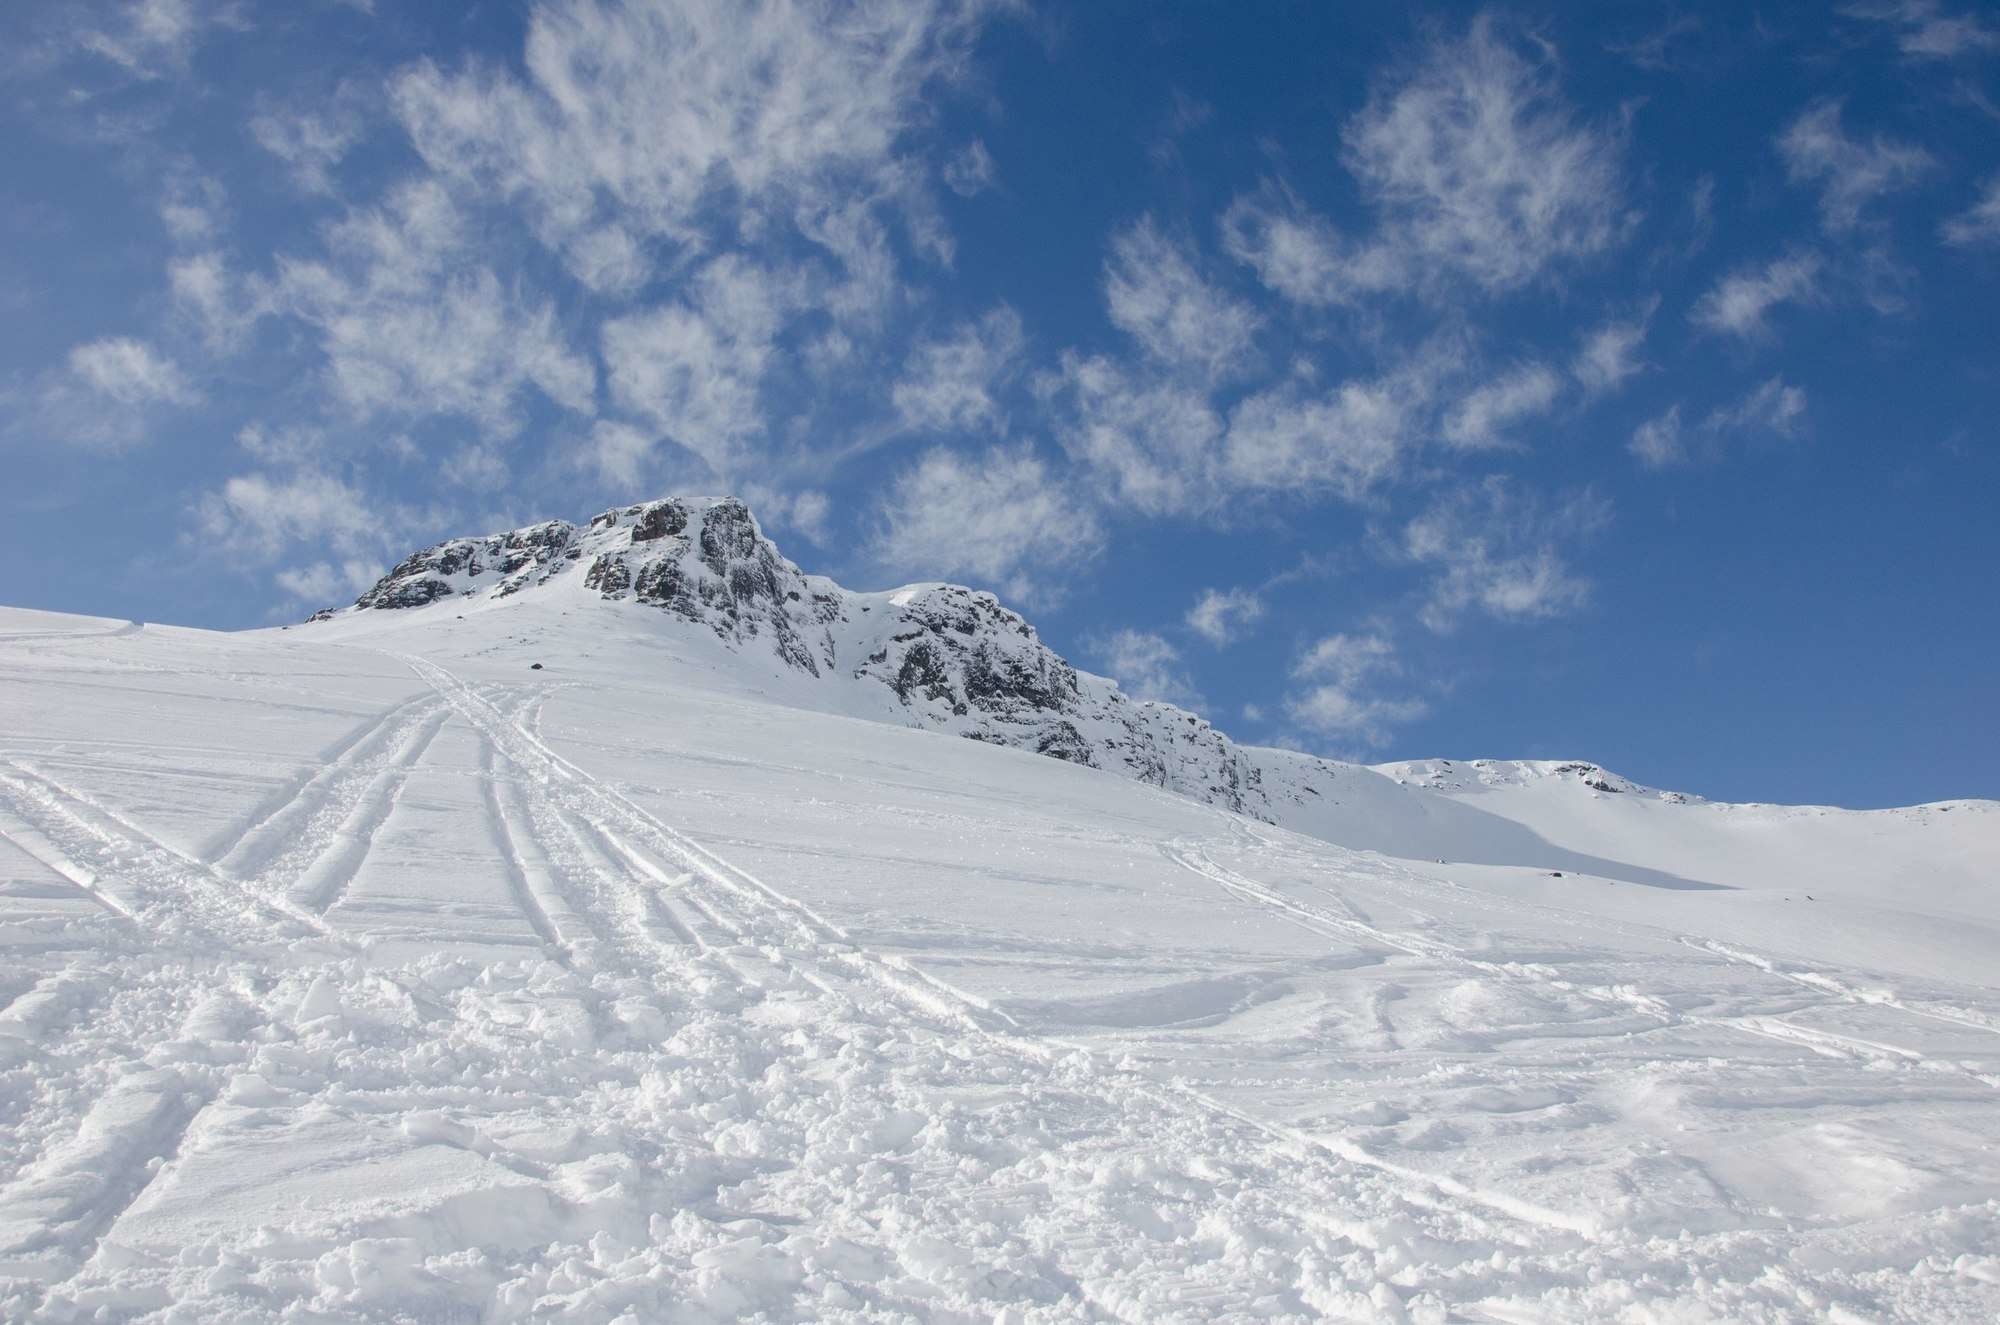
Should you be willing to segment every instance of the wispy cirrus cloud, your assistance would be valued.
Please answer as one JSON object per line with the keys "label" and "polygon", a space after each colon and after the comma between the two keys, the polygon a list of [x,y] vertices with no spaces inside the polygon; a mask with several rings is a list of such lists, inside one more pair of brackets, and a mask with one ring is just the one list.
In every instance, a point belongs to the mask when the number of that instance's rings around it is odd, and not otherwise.
{"label": "wispy cirrus cloud", "polygon": [[712,260],[691,280],[684,298],[605,322],[600,344],[610,397],[630,416],[649,421],[655,431],[702,459],[718,476],[736,476],[747,451],[763,440],[767,420],[763,402],[764,381],[776,352],[775,340],[797,295],[797,283],[786,273],[767,270],[734,254]]}
{"label": "wispy cirrus cloud", "polygon": [[1822,260],[1814,253],[1801,253],[1775,259],[1761,266],[1744,267],[1727,275],[1698,300],[1689,314],[1691,321],[1707,331],[1748,339],[1768,335],[1770,313],[1788,303],[1813,303],[1821,297]]}
{"label": "wispy cirrus cloud", "polygon": [[905,136],[928,116],[926,90],[957,77],[989,7],[974,0],[885,0],[828,23],[820,6],[795,0],[760,0],[740,5],[711,0],[545,6],[533,10],[523,77],[472,63],[452,71],[426,61],[406,72],[393,87],[393,105],[425,160],[442,175],[525,207],[544,241],[560,253],[607,221],[679,244],[706,242],[742,206],[763,209],[773,220],[825,211],[842,198],[895,195],[900,188],[898,150]]}
{"label": "wispy cirrus cloud", "polygon": [[112,9],[108,22],[88,22],[77,37],[82,48],[143,78],[159,77],[184,70],[208,27],[238,27],[247,23],[243,5],[232,0],[128,0]]}
{"label": "wispy cirrus cloud", "polygon": [[1949,244],[1965,247],[2000,243],[2000,174],[1985,180],[1978,198],[1970,208],[1947,219],[1940,227],[1941,237]]}
{"label": "wispy cirrus cloud", "polygon": [[1266,614],[1266,603],[1260,594],[1252,590],[1240,588],[1225,590],[1211,588],[1203,591],[1184,616],[1186,625],[1214,646],[1223,647],[1234,643]]}
{"label": "wispy cirrus cloud", "polygon": [[520,426],[519,397],[529,387],[572,412],[590,413],[597,382],[594,363],[571,346],[549,300],[508,285],[479,256],[464,214],[441,183],[426,179],[401,184],[380,206],[354,208],[327,232],[327,253],[317,258],[281,261],[272,289],[272,308],[306,323],[317,335],[335,397],[362,418],[381,413],[460,414],[504,433]]}
{"label": "wispy cirrus cloud", "polygon": [[1222,381],[1240,372],[1251,359],[1253,339],[1262,320],[1246,301],[1234,297],[1198,271],[1189,247],[1168,238],[1150,216],[1114,236],[1105,268],[1105,298],[1110,321],[1130,336],[1148,356],[1171,370],[1197,374],[1209,381]]}
{"label": "wispy cirrus cloud", "polygon": [[1329,305],[1387,291],[1442,289],[1455,277],[1491,293],[1518,288],[1560,263],[1600,254],[1619,240],[1628,222],[1623,201],[1621,129],[1585,123],[1561,93],[1551,47],[1519,37],[1491,15],[1481,15],[1461,37],[1437,40],[1416,63],[1381,82],[1365,107],[1344,125],[1342,159],[1377,216],[1374,231],[1354,238],[1298,204],[1281,185],[1239,199],[1224,219],[1226,245],[1274,291],[1299,303]]}
{"label": "wispy cirrus cloud", "polygon": [[[147,340],[129,336],[109,336],[74,345],[58,365],[41,374],[19,393],[21,402],[3,433],[30,435],[53,447],[89,452],[110,452],[135,447],[149,441],[156,424],[176,411],[202,404],[203,394],[182,367]],[[0,393],[0,405],[12,404],[8,393]]]}
{"label": "wispy cirrus cloud", "polygon": [[1158,633],[1127,628],[1118,630],[1093,642],[1092,649],[1098,661],[1126,693],[1137,699],[1163,701],[1199,711],[1206,704],[1183,665],[1178,649]]}
{"label": "wispy cirrus cloud", "polygon": [[1468,612],[1513,622],[1550,618],[1578,609],[1589,599],[1590,581],[1570,565],[1567,549],[1591,536],[1609,520],[1610,505],[1593,491],[1585,490],[1552,504],[1498,475],[1442,492],[1423,512],[1403,525],[1392,552],[1433,572],[1419,617],[1432,631],[1449,632]]}
{"label": "wispy cirrus cloud", "polygon": [[1825,99],[1802,112],[1779,137],[1778,146],[1792,182],[1819,188],[1822,224],[1834,233],[1852,230],[1861,222],[1865,208],[1873,201],[1917,183],[1937,170],[1937,160],[1923,148],[1878,134],[1864,140],[1848,135],[1842,124],[1842,103]]}
{"label": "wispy cirrus cloud", "polygon": [[1510,444],[1506,434],[1513,426],[1547,413],[1553,407],[1562,390],[1561,378],[1544,363],[1519,364],[1474,387],[1445,414],[1441,435],[1449,445],[1464,450],[1482,450]]}
{"label": "wispy cirrus cloud", "polygon": [[1936,0],[1889,0],[1885,2],[1848,5],[1846,12],[1854,16],[1880,21],[1894,28],[1899,49],[1913,59],[1947,60],[2000,50],[2000,29],[1981,21],[1976,9],[1951,12]]}
{"label": "wispy cirrus cloud", "polygon": [[1428,706],[1419,699],[1379,694],[1380,683],[1401,673],[1395,648],[1388,634],[1380,629],[1327,635],[1303,650],[1291,669],[1292,680],[1304,684],[1286,697],[1285,712],[1293,722],[1319,735],[1372,747],[1384,745],[1393,729],[1425,715]]}
{"label": "wispy cirrus cloud", "polygon": [[1639,424],[1626,447],[1643,468],[1661,470],[1703,461],[1719,461],[1729,440],[1759,433],[1786,438],[1797,436],[1804,425],[1808,399],[1804,389],[1772,376],[1737,401],[1715,408],[1694,428],[1684,428],[1680,404]]}
{"label": "wispy cirrus cloud", "polygon": [[1095,513],[1047,463],[1025,446],[995,446],[977,454],[934,448],[899,473],[877,507],[877,525],[868,550],[876,561],[897,571],[925,576],[965,576],[1030,605],[1061,599],[1066,577],[1101,554],[1107,538]]}
{"label": "wispy cirrus cloud", "polygon": [[1026,342],[1022,320],[1012,308],[1002,304],[975,320],[963,321],[944,334],[922,340],[911,348],[889,395],[903,432],[960,435],[1005,432],[1006,415],[997,397],[1002,384],[1017,371]]}
{"label": "wispy cirrus cloud", "polygon": [[70,374],[92,390],[122,405],[139,405],[157,402],[183,405],[196,403],[201,397],[181,369],[146,342],[130,337],[111,337],[75,346],[68,355]]}
{"label": "wispy cirrus cloud", "polygon": [[1632,317],[1607,321],[1587,333],[1571,364],[1571,374],[1589,396],[1599,396],[1615,391],[1647,366],[1638,354],[1648,334],[1651,319],[1659,304],[1658,296],[1648,299],[1639,313]]}

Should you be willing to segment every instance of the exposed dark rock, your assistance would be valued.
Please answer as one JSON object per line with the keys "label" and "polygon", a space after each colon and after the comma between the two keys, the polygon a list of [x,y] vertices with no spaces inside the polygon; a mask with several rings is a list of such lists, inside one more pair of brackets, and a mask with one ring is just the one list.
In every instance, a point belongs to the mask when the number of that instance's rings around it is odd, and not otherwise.
{"label": "exposed dark rock", "polygon": [[[987,593],[952,585],[913,586],[890,594],[855,594],[800,570],[766,537],[740,500],[671,498],[604,510],[581,528],[558,520],[484,538],[452,539],[407,558],[345,611],[419,608],[454,596],[504,598],[544,587],[586,591],[600,601],[650,608],[709,633],[733,650],[812,676],[877,685],[909,724],[1100,768],[1258,817],[1274,818],[1271,795],[1257,761],[1199,716],[1166,704],[1133,702],[1108,681],[1081,673],[1043,644],[1032,625]],[[1307,798],[1290,782],[1277,793],[1302,804]],[[311,618],[320,622],[341,614],[330,609]]]}

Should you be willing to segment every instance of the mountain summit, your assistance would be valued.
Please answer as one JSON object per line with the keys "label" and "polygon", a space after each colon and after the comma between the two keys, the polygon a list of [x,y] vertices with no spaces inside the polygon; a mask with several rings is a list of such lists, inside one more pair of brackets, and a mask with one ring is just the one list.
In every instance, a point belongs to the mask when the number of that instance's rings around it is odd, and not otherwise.
{"label": "mountain summit", "polygon": [[746,504],[735,497],[671,497],[604,511],[582,526],[555,520],[493,535],[448,540],[407,557],[349,607],[315,613],[314,623],[349,615],[547,595],[637,604],[709,631],[729,649],[769,654],[785,668],[826,682],[884,688],[907,723],[1111,771],[1273,822],[1280,820],[1259,759],[1197,715],[1167,703],[1133,701],[1110,680],[1080,671],[1041,642],[1035,628],[989,593],[951,584],[923,583],[877,593],[850,592],[826,577],[805,574],[769,540]]}

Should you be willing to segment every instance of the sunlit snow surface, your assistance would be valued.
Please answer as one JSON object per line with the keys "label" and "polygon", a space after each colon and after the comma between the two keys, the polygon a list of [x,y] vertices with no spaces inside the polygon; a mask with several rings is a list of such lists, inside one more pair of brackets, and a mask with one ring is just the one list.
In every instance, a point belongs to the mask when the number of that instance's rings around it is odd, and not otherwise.
{"label": "sunlit snow surface", "polygon": [[1872,814],[1675,802],[1499,765],[1366,769],[1312,827],[1359,852],[1046,758],[798,707],[804,694],[645,608],[548,602],[459,618],[444,608],[242,636],[0,610],[0,1318],[229,1320],[1988,1320],[2000,1316],[2000,816],[1983,801]]}

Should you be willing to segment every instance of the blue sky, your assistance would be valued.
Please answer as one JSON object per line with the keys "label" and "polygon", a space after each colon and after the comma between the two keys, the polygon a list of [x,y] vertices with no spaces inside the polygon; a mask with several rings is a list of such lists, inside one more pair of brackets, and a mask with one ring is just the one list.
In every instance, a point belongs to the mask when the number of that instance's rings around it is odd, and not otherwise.
{"label": "blue sky", "polygon": [[0,123],[11,153],[0,217],[0,543],[16,604],[220,627],[262,626],[346,598],[421,544],[669,492],[740,491],[795,560],[857,588],[944,577],[995,588],[1081,664],[1203,711],[1236,735],[1349,757],[1590,757],[1639,780],[1725,798],[1879,805],[2000,792],[1995,408],[2000,405],[2000,18],[1949,0],[1782,7],[1052,6],[897,0],[851,6],[684,1],[432,5],[68,2],[7,7]]}

